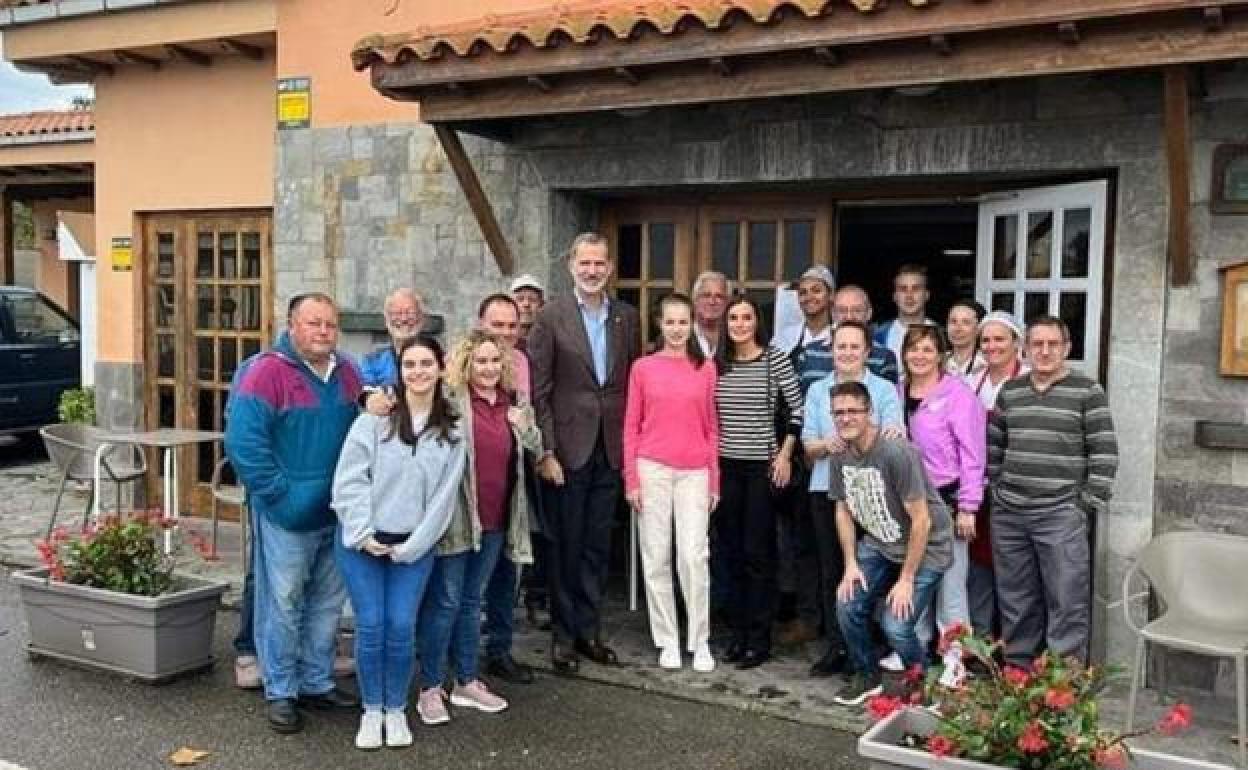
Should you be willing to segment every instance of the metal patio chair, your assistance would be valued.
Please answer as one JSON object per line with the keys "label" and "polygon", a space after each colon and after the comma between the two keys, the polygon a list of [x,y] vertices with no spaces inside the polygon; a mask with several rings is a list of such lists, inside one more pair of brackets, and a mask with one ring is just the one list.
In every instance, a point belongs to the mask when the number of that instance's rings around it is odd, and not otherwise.
{"label": "metal patio chair", "polygon": [[[1239,765],[1248,768],[1246,740],[1248,734],[1248,682],[1245,669],[1248,664],[1248,593],[1243,586],[1243,566],[1248,563],[1248,538],[1218,533],[1188,531],[1168,533],[1155,538],[1144,547],[1123,578],[1123,603],[1127,624],[1138,636],[1127,710],[1126,731],[1132,731],[1137,696],[1147,642],[1205,656],[1233,658],[1235,662]],[[1137,573],[1148,581],[1161,608],[1159,616],[1138,627],[1130,615],[1131,582]],[[1165,693],[1164,666],[1159,685]]]}
{"label": "metal patio chair", "polygon": [[93,426],[78,424],[54,424],[43,427],[39,431],[49,457],[61,472],[61,479],[45,537],[50,537],[55,525],[64,491],[70,480],[87,482],[91,484],[87,504],[83,516],[83,528],[87,526],[95,497],[100,492],[94,488],[94,471],[93,464],[96,452],[103,443],[110,445],[101,458],[101,469],[105,477],[115,484],[115,509],[121,511],[121,484],[143,479],[147,471],[146,459],[142,450],[134,444],[108,442],[108,433]]}
{"label": "metal patio chair", "polygon": [[245,489],[241,483],[229,484],[224,482],[225,472],[229,464],[229,459],[224,457],[215,465],[210,485],[212,500],[211,514],[212,522],[212,554],[216,556],[218,538],[219,508],[221,504],[238,506],[239,511],[240,545],[244,568],[249,563],[250,521]]}

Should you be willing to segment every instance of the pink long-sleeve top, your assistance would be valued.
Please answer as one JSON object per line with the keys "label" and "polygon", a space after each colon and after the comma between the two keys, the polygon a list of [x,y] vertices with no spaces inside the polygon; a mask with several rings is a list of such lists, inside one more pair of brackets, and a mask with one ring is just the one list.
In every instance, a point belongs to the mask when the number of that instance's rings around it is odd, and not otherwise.
{"label": "pink long-sleeve top", "polygon": [[638,459],[643,458],[680,470],[708,469],[710,495],[719,495],[718,442],[718,419],[715,404],[716,369],[709,359],[697,369],[687,357],[655,353],[640,359],[631,367],[623,433],[625,491],[632,492],[639,490]]}
{"label": "pink long-sleeve top", "polygon": [[961,511],[978,511],[983,498],[987,448],[986,411],[973,391],[958,376],[944,375],[936,386],[923,400],[909,422],[910,439],[919,448],[927,474],[937,488],[958,481],[958,504]]}

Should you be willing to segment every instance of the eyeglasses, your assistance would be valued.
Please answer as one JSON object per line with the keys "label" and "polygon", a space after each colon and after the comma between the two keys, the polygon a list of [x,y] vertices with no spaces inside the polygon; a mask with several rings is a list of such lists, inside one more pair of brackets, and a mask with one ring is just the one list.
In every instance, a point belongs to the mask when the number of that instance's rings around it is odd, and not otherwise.
{"label": "eyeglasses", "polygon": [[840,419],[859,416],[866,414],[869,410],[865,408],[849,408],[847,409],[837,409],[832,411],[834,418]]}

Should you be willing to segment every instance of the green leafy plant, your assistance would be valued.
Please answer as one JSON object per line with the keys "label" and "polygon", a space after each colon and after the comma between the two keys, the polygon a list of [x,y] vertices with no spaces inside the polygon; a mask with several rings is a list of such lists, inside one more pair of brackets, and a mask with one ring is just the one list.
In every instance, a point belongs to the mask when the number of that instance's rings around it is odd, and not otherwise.
{"label": "green leafy plant", "polygon": [[84,388],[74,388],[63,391],[58,402],[58,417],[62,423],[94,425],[96,420],[95,399],[94,388],[89,386]]}
{"label": "green leafy plant", "polygon": [[42,563],[48,568],[50,579],[142,596],[158,596],[170,590],[173,584],[174,557],[164,553],[158,541],[160,533],[170,524],[156,513],[143,512],[124,519],[116,515],[103,516],[98,526],[89,526],[76,536],[72,535],[63,527],[58,527],[47,540],[39,540],[36,545]]}
{"label": "green leafy plant", "polygon": [[959,625],[942,634],[939,648],[943,658],[958,661],[968,658],[978,662],[979,675],[965,678],[957,671],[950,677],[943,666],[934,666],[926,675],[916,667],[903,677],[909,691],[900,695],[880,695],[867,701],[868,714],[878,720],[907,705],[926,705],[939,717],[938,727],[928,736],[907,736],[902,745],[942,756],[954,756],[1008,768],[1063,770],[1126,769],[1130,754],[1125,740],[1155,730],[1170,734],[1191,725],[1191,708],[1185,704],[1176,704],[1155,726],[1126,735],[1100,727],[1096,696],[1104,689],[1110,672],[1045,652],[1027,669],[997,664],[996,655],[1002,643],[983,640]]}

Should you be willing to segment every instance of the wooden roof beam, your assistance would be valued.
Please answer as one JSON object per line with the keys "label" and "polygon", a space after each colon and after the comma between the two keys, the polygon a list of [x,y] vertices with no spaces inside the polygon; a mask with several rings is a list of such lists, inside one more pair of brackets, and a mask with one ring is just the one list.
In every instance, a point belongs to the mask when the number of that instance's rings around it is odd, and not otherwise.
{"label": "wooden roof beam", "polygon": [[514,268],[514,258],[493,210],[472,164],[463,147],[456,130],[446,125],[434,124],[435,132],[476,220],[502,274],[510,275]]}
{"label": "wooden roof beam", "polygon": [[813,49],[814,56],[823,64],[827,66],[836,66],[840,61],[840,57],[835,48],[828,46],[818,46]]}
{"label": "wooden roof beam", "polygon": [[1220,6],[1211,6],[1203,8],[1203,16],[1205,23],[1206,29],[1211,32],[1220,31],[1225,25],[1225,19],[1223,11]]}
{"label": "wooden roof beam", "polygon": [[126,50],[116,50],[114,56],[118,62],[124,64],[131,64],[145,66],[155,71],[160,69],[162,62],[156,58]]}
{"label": "wooden roof beam", "polygon": [[731,77],[734,73],[734,69],[730,61],[723,57],[714,57],[708,60],[708,64],[712,72],[722,77]]}
{"label": "wooden roof beam", "polygon": [[948,35],[942,34],[935,34],[928,37],[930,46],[943,56],[950,56],[955,52],[951,41]]}
{"label": "wooden roof beam", "polygon": [[67,57],[78,65],[85,71],[93,75],[113,75],[115,71],[114,66],[88,57],[77,55]]}
{"label": "wooden roof beam", "polygon": [[536,75],[531,75],[526,78],[526,82],[543,93],[551,93],[554,89],[554,85],[550,78]]}
{"label": "wooden roof beam", "polygon": [[615,67],[612,72],[622,80],[626,82],[630,85],[635,86],[640,83],[640,78],[635,71],[627,67]]}
{"label": "wooden roof beam", "polygon": [[176,59],[181,60],[202,67],[209,67],[212,63],[212,56],[183,45],[172,44],[168,44],[164,48]]}
{"label": "wooden roof beam", "polygon": [[265,49],[257,46],[228,38],[218,40],[223,50],[236,54],[253,61],[262,61],[265,57]]}
{"label": "wooden roof beam", "polygon": [[1192,282],[1194,257],[1191,240],[1191,193],[1190,189],[1191,159],[1190,105],[1188,67],[1183,64],[1164,67],[1163,126],[1168,182],[1168,253],[1171,281],[1174,286],[1186,286]]}
{"label": "wooden roof beam", "polygon": [[1080,42],[1080,34],[1078,26],[1075,22],[1063,22],[1058,25],[1057,30],[1059,39],[1064,43],[1068,45],[1074,45]]}

